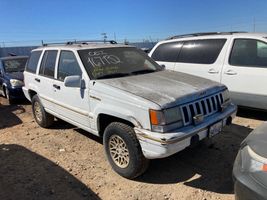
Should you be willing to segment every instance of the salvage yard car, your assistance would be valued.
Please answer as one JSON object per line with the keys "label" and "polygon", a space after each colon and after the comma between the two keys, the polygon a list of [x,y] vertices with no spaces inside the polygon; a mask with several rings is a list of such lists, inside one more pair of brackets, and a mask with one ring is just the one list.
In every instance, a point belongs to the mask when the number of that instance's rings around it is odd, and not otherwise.
{"label": "salvage yard car", "polygon": [[11,104],[14,99],[18,99],[25,98],[25,97],[22,90],[23,84],[24,86],[23,79],[23,73],[28,57],[29,56],[10,56],[8,57],[4,57],[0,58],[0,94],[1,94],[9,100],[9,104],[10,102]]}
{"label": "salvage yard car", "polygon": [[164,64],[167,69],[186,73],[198,76],[216,81],[226,85],[230,92],[230,96],[234,103],[240,106],[249,107],[259,109],[267,110],[267,92],[265,88],[267,84],[267,33],[252,33],[236,32],[220,33],[212,32],[210,33],[198,33],[174,36],[158,43],[152,50],[149,55],[160,64]]}
{"label": "salvage yard car", "polygon": [[117,44],[115,42],[103,43],[88,41],[76,42],[59,45],[45,45],[32,51],[24,73],[25,79],[24,94],[32,103],[32,108],[35,120],[42,127],[49,127],[53,122],[55,117],[62,119],[93,134],[102,137],[107,158],[113,169],[122,176],[132,179],[143,173],[147,168],[149,159],[161,158],[169,156],[205,138],[214,136],[220,132],[223,126],[230,123],[236,113],[236,106],[232,104],[226,86],[209,80],[178,72],[174,73],[165,69],[150,58],[142,51],[130,46]]}
{"label": "salvage yard car", "polygon": [[241,147],[237,156],[235,162],[233,169],[233,173],[235,188],[235,194],[237,200],[249,200],[253,199],[260,200],[267,200],[267,150],[266,146],[267,142],[267,121],[260,126],[253,130],[246,139],[242,142]]}

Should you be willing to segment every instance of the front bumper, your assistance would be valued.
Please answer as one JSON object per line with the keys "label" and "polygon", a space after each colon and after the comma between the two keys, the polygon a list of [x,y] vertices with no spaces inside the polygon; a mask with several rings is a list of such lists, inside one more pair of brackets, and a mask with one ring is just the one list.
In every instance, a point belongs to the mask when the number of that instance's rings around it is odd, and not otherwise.
{"label": "front bumper", "polygon": [[153,159],[167,157],[180,151],[191,145],[192,137],[197,135],[199,140],[205,139],[208,135],[208,130],[210,126],[217,122],[222,121],[224,126],[225,126],[228,119],[233,119],[236,115],[237,107],[232,104],[222,112],[217,113],[209,117],[205,118],[204,122],[198,125],[192,125],[167,133],[159,133],[135,127],[135,131],[140,143],[144,156],[149,159]]}
{"label": "front bumper", "polygon": [[9,89],[8,87],[10,98],[15,99],[20,99],[25,98],[24,94],[21,87],[17,87],[17,88],[10,87]]}
{"label": "front bumper", "polygon": [[267,188],[266,188],[260,183],[251,176],[249,172],[245,172],[241,170],[241,164],[240,153],[238,153],[233,169],[233,176],[235,195],[235,199],[238,200],[267,200]]}

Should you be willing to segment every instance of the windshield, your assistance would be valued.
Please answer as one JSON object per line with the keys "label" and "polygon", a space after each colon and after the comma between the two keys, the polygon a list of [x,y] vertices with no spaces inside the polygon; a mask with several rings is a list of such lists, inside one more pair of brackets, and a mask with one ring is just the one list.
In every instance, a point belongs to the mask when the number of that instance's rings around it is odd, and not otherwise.
{"label": "windshield", "polygon": [[160,66],[143,52],[135,48],[127,47],[118,47],[116,48],[89,49],[83,50],[79,50],[78,52],[85,68],[92,79],[96,79],[117,77],[121,77],[125,76],[141,74],[154,72],[162,69],[162,67]]}
{"label": "windshield", "polygon": [[24,71],[25,65],[27,61],[27,58],[16,58],[12,59],[4,60],[3,61],[4,68],[6,72],[15,72]]}

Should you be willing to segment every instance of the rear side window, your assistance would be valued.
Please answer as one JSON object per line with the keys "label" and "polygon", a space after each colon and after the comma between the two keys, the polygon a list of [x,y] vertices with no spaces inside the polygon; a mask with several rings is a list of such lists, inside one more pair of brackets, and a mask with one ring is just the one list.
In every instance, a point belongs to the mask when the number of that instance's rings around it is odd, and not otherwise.
{"label": "rear side window", "polygon": [[158,46],[153,53],[151,57],[156,61],[174,62],[176,62],[178,55],[182,46],[182,43],[178,42],[174,42],[170,43],[165,43]]}
{"label": "rear side window", "polygon": [[43,56],[39,72],[40,75],[43,75],[48,77],[52,77],[52,78],[54,77],[55,65],[57,56],[57,52],[59,52],[56,50],[48,50],[47,52],[46,50]]}
{"label": "rear side window", "polygon": [[31,55],[26,65],[25,71],[29,72],[36,73],[36,71],[39,59],[42,52],[43,51],[33,51],[31,54]]}
{"label": "rear side window", "polygon": [[66,76],[77,75],[81,76],[82,74],[82,72],[79,65],[73,52],[69,51],[61,51],[58,68],[58,80],[64,81],[64,80]]}
{"label": "rear side window", "polygon": [[184,42],[183,46],[179,55],[178,62],[188,63],[207,64],[211,64],[215,62],[223,47],[226,41],[226,39],[211,39],[207,40],[203,40],[187,41]]}
{"label": "rear side window", "polygon": [[235,39],[229,61],[229,64],[237,66],[267,67],[267,43],[258,40],[250,39]]}

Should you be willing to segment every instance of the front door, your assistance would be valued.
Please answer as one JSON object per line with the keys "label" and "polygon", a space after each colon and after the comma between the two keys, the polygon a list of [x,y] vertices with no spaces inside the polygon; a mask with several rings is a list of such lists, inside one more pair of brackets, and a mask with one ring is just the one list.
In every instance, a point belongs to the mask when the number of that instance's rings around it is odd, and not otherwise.
{"label": "front door", "polygon": [[222,73],[222,83],[226,85],[229,88],[231,96],[235,103],[239,105],[244,106],[262,109],[267,109],[267,48],[267,43],[259,40],[251,39],[234,39],[232,42],[232,49],[231,53],[224,66]]}
{"label": "front door", "polygon": [[76,58],[74,52],[62,50],[60,53],[56,75],[56,79],[54,81],[54,85],[53,85],[55,105],[55,112],[65,118],[65,120],[70,120],[74,122],[87,128],[90,128],[89,117],[89,106],[88,93],[88,89],[84,87],[69,87],[64,86],[64,79],[68,76],[77,75],[81,77],[82,81],[84,81],[84,86],[86,85],[83,75],[82,71]]}

